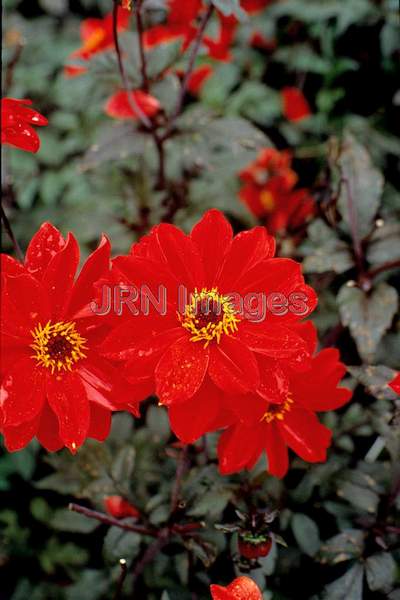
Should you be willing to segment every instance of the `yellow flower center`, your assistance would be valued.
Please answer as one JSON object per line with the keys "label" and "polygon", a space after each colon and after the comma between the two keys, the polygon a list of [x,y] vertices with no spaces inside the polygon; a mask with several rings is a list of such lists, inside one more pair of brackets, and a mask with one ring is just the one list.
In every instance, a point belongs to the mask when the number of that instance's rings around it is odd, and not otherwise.
{"label": "yellow flower center", "polygon": [[275,206],[275,201],[272,193],[268,190],[265,190],[261,192],[260,197],[260,201],[262,205],[267,212],[271,212],[274,210]]}
{"label": "yellow flower center", "polygon": [[270,423],[276,419],[277,420],[282,421],[284,418],[287,412],[289,412],[294,401],[289,393],[287,397],[283,403],[279,404],[274,404],[270,405],[269,409],[263,416],[261,420],[267,422],[265,423]]}
{"label": "yellow flower center", "polygon": [[191,296],[190,304],[186,305],[184,314],[179,316],[182,325],[191,335],[190,340],[194,342],[203,341],[205,349],[214,339],[219,344],[223,334],[230,335],[236,332],[240,321],[229,297],[220,295],[217,288],[213,288],[210,290],[203,288],[200,292],[196,290]]}
{"label": "yellow flower center", "polygon": [[39,323],[31,333],[35,342],[31,346],[35,352],[32,356],[39,365],[50,369],[52,374],[56,371],[67,370],[71,371],[73,366],[81,359],[86,357],[83,350],[88,348],[85,346],[86,340],[76,331],[74,322],[59,322],[52,324],[50,320],[44,327]]}

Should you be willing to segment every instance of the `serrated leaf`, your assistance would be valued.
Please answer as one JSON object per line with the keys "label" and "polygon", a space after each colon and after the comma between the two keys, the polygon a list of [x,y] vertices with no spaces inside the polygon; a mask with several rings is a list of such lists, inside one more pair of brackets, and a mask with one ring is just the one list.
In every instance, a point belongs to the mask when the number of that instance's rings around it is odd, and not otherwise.
{"label": "serrated leaf", "polygon": [[368,295],[358,288],[345,285],[339,290],[337,300],[343,325],[348,326],[352,335],[356,342],[360,356],[368,362],[372,362],[376,349],[386,330],[390,327],[398,308],[398,294],[394,288],[385,283],[381,283]]}
{"label": "serrated leaf", "polygon": [[88,518],[81,514],[65,509],[57,509],[50,521],[50,526],[54,529],[61,531],[64,531],[80,533],[90,533],[96,529],[100,523],[93,519]]}
{"label": "serrated leaf", "polygon": [[135,465],[136,452],[134,447],[126,446],[119,451],[115,459],[111,468],[111,474],[114,480],[121,483],[128,482],[131,480]]}
{"label": "serrated leaf", "polygon": [[376,229],[369,240],[366,255],[368,262],[374,265],[379,265],[383,263],[393,261],[400,258],[400,223],[386,223],[383,227]]}
{"label": "serrated leaf", "polygon": [[303,552],[312,557],[317,553],[320,547],[320,540],[318,527],[312,519],[306,515],[301,513],[297,513],[293,515],[291,523],[293,533],[299,546]]}
{"label": "serrated leaf", "polygon": [[357,485],[349,481],[344,481],[339,487],[337,493],[339,497],[344,498],[355,507],[372,514],[376,513],[379,502],[379,495],[373,490],[361,485]]}
{"label": "serrated leaf", "polygon": [[95,168],[108,161],[121,160],[128,157],[142,155],[148,138],[145,134],[139,132],[131,122],[122,122],[109,124],[99,133],[99,137],[95,144],[91,146],[84,156],[81,162],[80,167],[82,171],[86,171]]}
{"label": "serrated leaf", "polygon": [[141,542],[141,537],[138,533],[124,531],[124,530],[117,527],[110,527],[105,537],[104,542],[103,551],[106,559],[111,562],[118,562],[122,557],[128,561],[136,557],[139,551]]}
{"label": "serrated leaf", "polygon": [[337,162],[342,179],[338,201],[338,209],[349,232],[360,241],[369,234],[372,228],[373,222],[380,205],[384,181],[381,172],[373,166],[369,153],[352,135],[347,134],[344,139]]}

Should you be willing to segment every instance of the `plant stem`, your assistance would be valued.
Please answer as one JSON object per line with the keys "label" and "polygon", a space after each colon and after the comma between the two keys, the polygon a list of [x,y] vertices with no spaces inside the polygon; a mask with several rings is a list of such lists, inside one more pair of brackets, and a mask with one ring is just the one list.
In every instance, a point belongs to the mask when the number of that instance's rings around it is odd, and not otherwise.
{"label": "plant stem", "polygon": [[185,446],[180,454],[177,465],[176,474],[171,496],[171,516],[175,513],[179,507],[180,497],[181,492],[182,480],[188,468],[188,446]]}
{"label": "plant stem", "polygon": [[113,600],[120,600],[123,588],[123,585],[125,581],[127,574],[127,567],[126,560],[124,559],[120,559],[120,570],[121,568],[120,575],[118,581],[116,591]]}
{"label": "plant stem", "polygon": [[100,512],[89,509],[80,505],[74,503],[70,503],[68,507],[70,510],[81,514],[89,518],[95,519],[103,523],[111,526],[115,526],[125,530],[147,536],[158,537],[158,533],[151,529],[138,525],[132,525],[112,517]]}
{"label": "plant stem", "polygon": [[141,123],[147,130],[152,131],[153,125],[136,101],[134,96],[131,92],[129,81],[125,70],[119,41],[118,24],[118,8],[119,4],[118,0],[114,0],[113,13],[113,29],[114,45],[117,58],[119,71],[124,89],[127,94],[127,98],[131,108],[137,115]]}
{"label": "plant stem", "polygon": [[171,135],[175,127],[175,123],[181,112],[186,94],[189,81],[193,71],[196,59],[198,55],[205,30],[213,13],[214,7],[211,3],[204,15],[197,32],[189,59],[188,66],[185,73],[175,109],[173,113],[167,128],[162,137],[163,141]]}
{"label": "plant stem", "polygon": [[4,225],[4,227],[13,245],[15,253],[19,261],[24,262],[24,256],[17,240],[14,234],[10,223],[4,209],[2,201],[0,207],[1,215],[1,219]]}
{"label": "plant stem", "polygon": [[145,55],[143,43],[143,31],[144,31],[141,11],[142,7],[142,0],[137,0],[134,10],[136,22],[138,36],[139,50],[141,65],[142,87],[145,92],[148,92],[149,88],[149,80],[147,72],[146,56]]}
{"label": "plant stem", "polygon": [[393,260],[395,261],[390,261],[383,264],[375,268],[370,270],[367,274],[368,277],[372,279],[373,278],[377,275],[388,270],[395,268],[399,268],[400,266],[400,260]]}
{"label": "plant stem", "polygon": [[[141,560],[137,562],[133,572],[133,582],[135,588],[136,582],[143,572],[147,564],[151,563],[157,555],[169,542],[171,534],[169,528],[165,528],[160,530],[158,534],[157,539],[148,546]],[[134,591],[134,598],[137,597]]]}

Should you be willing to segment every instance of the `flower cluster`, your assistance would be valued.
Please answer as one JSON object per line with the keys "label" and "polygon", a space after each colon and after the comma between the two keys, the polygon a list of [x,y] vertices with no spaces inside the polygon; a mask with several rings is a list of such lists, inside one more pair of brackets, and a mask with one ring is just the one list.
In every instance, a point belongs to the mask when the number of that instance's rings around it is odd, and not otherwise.
{"label": "flower cluster", "polygon": [[[133,246],[129,255],[110,260],[110,246],[106,237],[89,257],[75,280],[79,257],[78,245],[71,234],[66,241],[55,227],[45,223],[30,243],[24,264],[3,255],[3,375],[1,393],[1,427],[9,450],[21,449],[35,436],[50,451],[66,446],[74,453],[87,437],[104,440],[108,433],[111,411],[126,410],[136,415],[140,401],[155,393],[161,405],[167,407],[173,431],[183,443],[191,443],[207,432],[224,429],[218,448],[221,473],[229,473],[253,466],[263,451],[267,452],[269,472],[283,478],[288,468],[288,446],[308,462],[324,461],[332,434],[319,422],[314,412],[335,409],[349,401],[350,391],[337,386],[345,371],[336,350],[324,350],[317,355],[315,327],[302,322],[317,306],[316,293],[305,283],[299,264],[292,260],[274,257],[275,243],[263,226],[233,236],[231,226],[218,210],[210,210],[188,235],[172,225],[160,224]],[[124,301],[105,317],[93,311],[100,303],[105,287],[121,294],[127,289],[146,290],[153,303],[150,310],[140,310]],[[157,304],[162,289],[164,296],[163,306]]]}
{"label": "flower cluster", "polygon": [[265,220],[266,226],[273,233],[294,232],[303,226],[306,221],[315,213],[315,202],[306,189],[294,189],[298,179],[296,172],[291,168],[292,158],[289,151],[278,151],[272,148],[262,149],[256,160],[239,173],[239,177],[242,183],[239,193],[239,197],[256,217]]}

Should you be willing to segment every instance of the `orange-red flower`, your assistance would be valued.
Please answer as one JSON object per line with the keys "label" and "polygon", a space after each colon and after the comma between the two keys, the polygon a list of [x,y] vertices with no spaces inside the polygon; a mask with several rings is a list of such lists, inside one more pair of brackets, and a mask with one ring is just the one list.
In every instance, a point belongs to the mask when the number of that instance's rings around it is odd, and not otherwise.
{"label": "orange-red flower", "polygon": [[400,373],[398,373],[396,377],[389,383],[389,386],[398,394],[400,394]]}
{"label": "orange-red flower", "polygon": [[249,14],[256,14],[262,11],[267,6],[273,2],[273,0],[241,0],[240,4],[243,9]]}
{"label": "orange-red flower", "polygon": [[105,106],[105,111],[108,116],[118,119],[131,119],[135,120],[139,119],[138,112],[135,108],[137,105],[145,115],[149,117],[152,117],[159,112],[161,106],[158,100],[154,97],[140,90],[133,90],[130,92],[131,100],[128,96],[128,93],[123,90],[119,90],[108,100]]}
{"label": "orange-red flower", "polygon": [[[103,350],[109,357],[126,361],[125,374],[133,384],[145,383],[158,395],[160,403],[169,407],[172,427],[183,442],[190,442],[209,430],[228,425],[231,421],[222,398],[222,392],[241,394],[257,390],[264,380],[259,368],[257,358],[258,354],[288,362],[296,369],[303,369],[303,364],[310,358],[306,343],[291,325],[314,311],[317,301],[315,292],[305,284],[299,264],[291,260],[274,258],[275,242],[261,226],[233,237],[231,226],[218,210],[210,210],[187,236],[174,225],[162,224],[153,228],[150,234],[132,248],[131,255],[114,258],[113,267],[118,281],[150,290],[155,298],[160,298],[160,290],[164,290],[166,299],[161,312],[153,308],[148,315],[142,314],[135,316],[126,310],[119,326],[104,341]],[[287,306],[277,315],[271,307],[264,310],[259,302],[258,308],[253,304],[257,298],[269,304],[273,292]],[[299,312],[291,303],[302,297],[304,301]],[[237,303],[231,299],[231,294],[236,295]],[[240,308],[241,298],[245,304]]]}
{"label": "orange-red flower", "polygon": [[283,105],[283,114],[289,121],[298,122],[308,117],[312,114],[309,104],[303,93],[300,89],[293,87],[284,87],[281,92]]}
{"label": "orange-red flower", "polygon": [[192,73],[188,81],[187,88],[189,92],[195,96],[200,92],[203,86],[208,79],[212,76],[214,72],[214,68],[209,64],[205,64],[196,68]]}
{"label": "orange-red flower", "polygon": [[33,101],[26,99],[21,99],[5,98],[1,100],[1,142],[21,149],[30,152],[36,153],[40,147],[40,139],[33,126],[44,126],[48,124],[48,120],[38,112],[30,107]]}
{"label": "orange-red flower", "polygon": [[151,48],[159,44],[169,42],[182,38],[182,51],[186,50],[195,37],[197,29],[196,24],[196,20],[203,7],[202,0],[186,0],[183,2],[180,0],[168,0],[168,13],[166,23],[154,26],[144,32],[143,40],[145,48]]}
{"label": "orange-red flower", "polygon": [[[69,58],[81,61],[89,61],[95,54],[112,48],[114,43],[113,34],[113,15],[111,11],[103,18],[93,18],[85,19],[81,25],[80,34],[82,42],[82,46],[71,54]],[[129,25],[130,15],[130,9],[118,6],[117,25],[118,31],[123,31],[127,29]],[[78,65],[68,64],[64,71],[67,76],[72,77],[82,74],[87,71],[84,65]]]}
{"label": "orange-red flower", "polygon": [[[352,394],[347,388],[337,387],[346,370],[345,366],[339,361],[339,352],[335,349],[326,349],[315,355],[307,371],[299,374],[269,358],[263,357],[258,358],[260,372],[264,374],[264,386],[260,386],[256,393],[251,393],[244,397],[231,395],[229,399],[231,409],[235,412],[237,421],[221,435],[218,448],[220,471],[225,474],[252,468],[264,451],[267,455],[269,472],[279,478],[283,478],[288,469],[288,447],[307,462],[322,462],[326,460],[326,453],[331,441],[331,431],[319,422],[314,412],[328,411],[341,407],[349,401]],[[317,344],[315,327],[309,322],[297,326],[299,332],[307,342],[310,354],[315,353]]]}
{"label": "orange-red flower", "polygon": [[99,246],[88,258],[75,281],[79,260],[79,247],[71,233],[65,242],[58,230],[46,222],[30,242],[24,264],[2,254],[2,372],[0,428],[4,436],[6,447],[11,451],[23,449],[35,435],[41,444],[51,452],[66,446],[74,453],[88,436],[103,441],[109,433],[111,411],[124,409],[137,413],[138,400],[142,399],[142,390],[129,385],[111,363],[100,356],[98,347],[108,330],[106,321],[91,313],[90,304],[96,297],[94,286],[98,279],[107,275],[110,264],[110,244],[104,236]]}
{"label": "orange-red flower", "polygon": [[140,513],[138,509],[122,497],[118,495],[113,495],[111,496],[107,496],[104,500],[104,505],[107,513],[116,518],[119,519],[130,517],[136,518],[136,519],[140,517]]}
{"label": "orange-red flower", "polygon": [[272,148],[268,148],[261,151],[255,161],[238,174],[242,182],[242,186],[239,192],[239,197],[256,217],[265,219],[267,229],[273,233],[288,231],[294,231],[301,227],[315,212],[315,203],[307,190],[303,189],[294,190],[298,177],[291,167],[291,154],[287,151],[280,152]]}
{"label": "orange-red flower", "polygon": [[262,600],[262,594],[256,583],[251,578],[244,576],[242,576],[237,578],[230,584],[226,587],[220,586],[215,584],[210,586],[211,595],[213,600]]}

